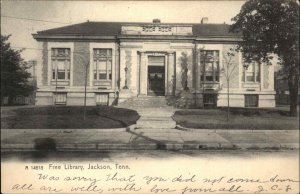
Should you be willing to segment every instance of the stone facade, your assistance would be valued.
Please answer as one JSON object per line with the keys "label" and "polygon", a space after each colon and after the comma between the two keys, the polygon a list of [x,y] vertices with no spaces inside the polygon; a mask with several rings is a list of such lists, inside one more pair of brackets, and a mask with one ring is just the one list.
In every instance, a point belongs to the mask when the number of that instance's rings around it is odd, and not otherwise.
{"label": "stone facade", "polygon": [[[84,86],[85,84],[85,77],[86,65],[89,65],[90,58],[89,49],[89,43],[87,42],[74,42],[74,69],[76,69],[77,70],[72,73],[74,73],[73,84],[75,86]],[[90,81],[88,78],[87,80],[87,84],[88,86]],[[87,71],[87,75],[89,78],[89,71]]]}
{"label": "stone facade", "polygon": [[[108,26],[105,32],[100,33],[106,23],[88,23],[78,24],[77,29],[82,29],[82,37],[78,31],[72,33],[72,28],[68,27],[40,32],[33,37],[41,43],[41,62],[38,67],[37,76],[38,82],[37,105],[52,105],[57,102],[67,105],[84,105],[84,87],[86,78],[87,104],[92,106],[98,104],[113,105],[133,97],[152,95],[162,95],[167,97],[170,103],[180,107],[214,107],[227,106],[227,99],[228,85],[226,79],[226,53],[241,40],[239,35],[232,35],[221,31],[219,36],[209,36],[203,28],[209,28],[209,26],[194,24],[172,24],[154,23],[128,24],[112,23],[115,27]],[[275,96],[273,78],[273,66],[262,64],[258,67],[245,69],[241,53],[237,51],[231,59],[229,87],[230,106],[235,107],[253,106],[262,107],[275,107]],[[70,49],[70,54],[65,63],[61,62],[55,67],[52,59],[53,49]],[[99,24],[99,34],[90,32]],[[69,77],[63,77],[61,71],[67,75],[65,71],[70,71]],[[55,70],[59,79],[53,78]],[[88,65],[88,71],[85,75],[85,65]],[[115,32],[106,32],[115,29],[120,29]]]}
{"label": "stone facade", "polygon": [[47,85],[47,81],[48,77],[47,78],[48,71],[47,73],[48,67],[48,51],[47,42],[43,42],[42,54],[43,58],[42,59],[42,74],[40,78],[41,80],[42,78],[42,81],[43,85]]}

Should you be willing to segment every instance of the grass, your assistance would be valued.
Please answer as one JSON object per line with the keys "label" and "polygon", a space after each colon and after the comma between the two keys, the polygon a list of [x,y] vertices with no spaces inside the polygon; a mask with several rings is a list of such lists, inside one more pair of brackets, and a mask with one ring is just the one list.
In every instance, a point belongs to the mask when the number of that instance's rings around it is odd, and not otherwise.
{"label": "grass", "polygon": [[[83,129],[94,128],[98,129],[126,127],[137,122],[139,116],[137,112],[133,110],[105,106],[87,107],[87,114],[85,122],[83,119],[83,107],[64,107],[44,107],[22,108],[14,110],[2,110],[2,114],[7,116],[1,117],[1,128],[6,129]],[[203,129],[245,129],[258,130],[262,129],[281,130],[297,130],[299,127],[297,117],[288,117],[288,111],[283,110],[271,109],[239,108],[230,108],[230,119],[227,123],[226,113],[226,109],[198,109],[180,110],[176,112],[173,117],[176,123],[184,127]]]}
{"label": "grass", "polygon": [[231,108],[230,113],[229,122],[227,122],[227,114],[226,109],[212,109],[182,110],[175,112],[173,118],[176,122],[178,124],[184,127],[190,128],[205,129],[239,129],[262,130],[264,129],[269,130],[299,130],[298,117],[289,117],[287,111],[272,109],[264,109],[242,108]]}
{"label": "grass", "polygon": [[11,116],[8,116],[1,119],[1,128],[11,129],[83,129],[94,128],[98,129],[113,128],[117,128],[126,127],[134,123],[138,120],[139,116],[137,112],[133,110],[112,107],[104,106],[99,106],[95,107],[87,107],[86,120],[83,120],[83,107],[45,107],[23,108],[15,110]]}

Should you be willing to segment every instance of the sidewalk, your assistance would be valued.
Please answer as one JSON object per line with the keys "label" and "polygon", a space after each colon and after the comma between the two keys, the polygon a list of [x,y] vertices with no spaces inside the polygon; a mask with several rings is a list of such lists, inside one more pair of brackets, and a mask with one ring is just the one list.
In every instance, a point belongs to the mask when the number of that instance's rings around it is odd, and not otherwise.
{"label": "sidewalk", "polygon": [[1,151],[22,151],[45,150],[70,151],[84,151],[119,150],[130,150],[134,149],[141,150],[153,150],[157,149],[168,150],[193,150],[240,149],[299,149],[299,131],[293,130],[278,131],[266,130],[208,130],[198,129],[190,130],[168,129],[129,129],[122,128],[118,129],[67,129],[63,130],[43,129],[1,129]]}

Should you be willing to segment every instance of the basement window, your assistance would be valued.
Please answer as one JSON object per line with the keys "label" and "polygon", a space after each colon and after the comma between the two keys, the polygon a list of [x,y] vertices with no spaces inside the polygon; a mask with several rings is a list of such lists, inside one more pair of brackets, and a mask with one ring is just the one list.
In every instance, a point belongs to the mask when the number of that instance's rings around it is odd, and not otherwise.
{"label": "basement window", "polygon": [[67,97],[67,93],[65,92],[56,92],[58,93],[54,93],[53,98],[54,96],[54,104],[57,105],[66,105]]}
{"label": "basement window", "polygon": [[106,93],[96,93],[96,104],[99,105],[108,105],[108,94]]}
{"label": "basement window", "polygon": [[258,107],[258,95],[254,94],[246,94],[245,97],[245,107]]}

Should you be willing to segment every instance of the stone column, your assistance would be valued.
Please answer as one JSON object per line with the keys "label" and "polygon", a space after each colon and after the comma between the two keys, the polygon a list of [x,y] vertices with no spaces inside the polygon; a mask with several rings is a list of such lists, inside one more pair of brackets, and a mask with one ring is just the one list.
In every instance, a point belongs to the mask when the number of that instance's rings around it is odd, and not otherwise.
{"label": "stone column", "polygon": [[126,77],[124,69],[126,67],[125,63],[126,63],[125,57],[125,53],[124,49],[121,48],[120,51],[120,67],[119,72],[120,70],[120,89],[122,90],[124,88],[125,84],[125,78],[126,80],[125,75]]}
{"label": "stone column", "polygon": [[175,84],[175,93],[178,94],[182,89],[182,85],[181,81],[182,75],[181,58],[180,57],[182,52],[178,50],[175,54],[176,60],[175,59],[176,64],[174,65],[176,65],[175,70],[175,77],[176,79],[174,80]]}
{"label": "stone column", "polygon": [[141,54],[141,61],[139,71],[139,83],[140,91],[139,89],[140,93],[138,94],[143,95],[147,95],[147,71],[146,56],[144,52],[139,53]]}
{"label": "stone column", "polygon": [[132,51],[130,50],[125,50],[125,69],[124,67],[125,75],[125,84],[124,89],[128,89],[131,88],[132,70]]}
{"label": "stone column", "polygon": [[173,78],[175,78],[174,71],[175,70],[174,65],[174,54],[172,53],[168,53],[168,57],[167,72],[167,95],[174,95],[175,89],[174,90],[175,82],[174,84],[175,79]]}

